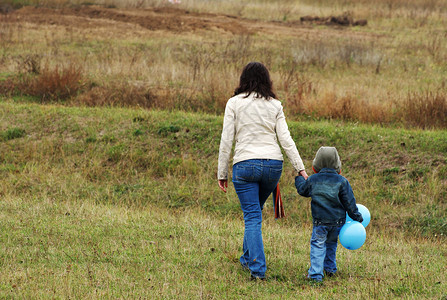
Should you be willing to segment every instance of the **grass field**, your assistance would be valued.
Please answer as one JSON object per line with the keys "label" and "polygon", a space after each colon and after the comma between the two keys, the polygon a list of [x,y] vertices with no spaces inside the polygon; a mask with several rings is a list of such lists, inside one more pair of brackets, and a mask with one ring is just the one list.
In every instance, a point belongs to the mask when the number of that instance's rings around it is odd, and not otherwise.
{"label": "grass field", "polygon": [[404,130],[337,122],[288,122],[308,168],[318,145],[337,143],[343,162],[343,174],[350,179],[358,202],[367,206],[372,214],[365,245],[359,250],[349,251],[340,247],[338,255],[340,274],[320,287],[311,286],[303,276],[307,269],[311,222],[309,201],[298,196],[293,188],[293,169],[287,162],[281,182],[287,217],[283,220],[274,220],[271,202],[265,207],[263,228],[268,267],[268,281],[261,283],[251,282],[238,264],[243,234],[243,221],[236,195],[231,187],[228,196],[219,191],[215,179],[221,118],[206,114],[114,108],[84,108],[22,103],[4,99],[1,103],[1,160],[0,275],[1,297],[26,298],[237,298],[245,297],[278,298],[332,298],[338,296],[350,298],[422,298],[443,299],[446,295],[446,187],[446,131]]}
{"label": "grass field", "polygon": [[[447,299],[447,98],[446,85],[447,65],[446,2],[441,0],[275,1],[225,1],[185,0],[175,6],[160,0],[110,0],[86,2],[71,0],[3,0],[0,5],[0,299],[54,298],[233,299],[249,298],[272,299],[327,299],[340,298]],[[336,146],[343,162],[342,174],[349,179],[358,202],[368,207],[372,215],[365,244],[356,252],[338,248],[338,275],[315,287],[303,277],[309,266],[309,244],[311,221],[309,200],[298,196],[293,186],[294,171],[287,159],[280,183],[287,218],[275,221],[271,202],[264,209],[263,233],[268,267],[266,282],[250,281],[239,265],[244,227],[238,199],[231,185],[227,194],[221,192],[216,183],[217,160],[224,105],[235,89],[242,66],[255,59],[264,62],[270,69],[276,93],[284,105],[289,127],[309,174],[316,150],[323,145]],[[366,26],[346,26],[299,20],[305,16],[367,21]]]}

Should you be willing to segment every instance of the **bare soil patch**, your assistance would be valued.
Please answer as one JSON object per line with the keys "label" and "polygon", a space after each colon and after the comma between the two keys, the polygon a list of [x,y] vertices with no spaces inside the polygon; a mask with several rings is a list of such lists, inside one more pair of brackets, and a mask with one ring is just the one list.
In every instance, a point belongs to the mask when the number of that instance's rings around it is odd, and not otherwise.
{"label": "bare soil patch", "polygon": [[346,30],[341,26],[337,28],[315,29],[305,21],[286,22],[251,20],[223,14],[199,13],[172,7],[140,9],[126,9],[108,8],[97,6],[79,6],[81,7],[55,9],[40,7],[24,7],[20,9],[9,11],[0,16],[2,21],[15,22],[26,22],[38,24],[57,25],[75,28],[86,29],[94,27],[109,27],[113,24],[123,24],[135,26],[152,31],[165,31],[177,33],[204,31],[218,31],[236,35],[260,33],[270,35],[305,36],[307,38],[314,38],[318,39],[329,35],[333,37],[342,36],[355,36],[359,38],[366,38],[368,34]]}

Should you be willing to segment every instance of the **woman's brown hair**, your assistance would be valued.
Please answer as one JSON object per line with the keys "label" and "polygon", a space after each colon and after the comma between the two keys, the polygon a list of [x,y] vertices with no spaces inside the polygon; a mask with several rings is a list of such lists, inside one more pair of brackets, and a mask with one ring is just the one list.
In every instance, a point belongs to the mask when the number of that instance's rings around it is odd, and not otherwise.
{"label": "woman's brown hair", "polygon": [[263,64],[259,62],[249,62],[244,68],[240,77],[239,86],[235,89],[234,96],[243,93],[247,93],[247,96],[253,92],[257,93],[258,98],[260,96],[266,99],[276,98],[276,96],[272,89],[272,82],[270,78],[269,72]]}

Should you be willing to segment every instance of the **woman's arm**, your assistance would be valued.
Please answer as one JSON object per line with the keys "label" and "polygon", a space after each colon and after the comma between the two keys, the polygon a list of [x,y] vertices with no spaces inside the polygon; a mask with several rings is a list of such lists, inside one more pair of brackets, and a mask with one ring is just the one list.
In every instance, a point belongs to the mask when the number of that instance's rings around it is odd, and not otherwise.
{"label": "woman's arm", "polygon": [[227,103],[224,116],[223,127],[220,144],[219,150],[218,167],[218,172],[217,174],[219,182],[219,186],[222,188],[224,185],[221,186],[221,181],[226,181],[228,177],[228,168],[232,146],[233,145],[235,130],[235,115],[233,106],[233,102],[231,98]]}
{"label": "woman's arm", "polygon": [[276,133],[281,146],[284,150],[286,154],[296,171],[305,178],[306,180],[308,176],[305,170],[304,165],[294,142],[290,134],[283,110],[282,104],[278,113],[276,123]]}

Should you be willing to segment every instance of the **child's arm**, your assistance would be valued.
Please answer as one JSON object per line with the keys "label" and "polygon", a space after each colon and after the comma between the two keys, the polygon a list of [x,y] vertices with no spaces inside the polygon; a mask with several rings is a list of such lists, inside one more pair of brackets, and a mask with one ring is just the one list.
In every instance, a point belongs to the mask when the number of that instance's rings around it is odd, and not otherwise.
{"label": "child's arm", "polygon": [[305,180],[303,176],[296,176],[295,179],[295,184],[298,194],[305,197],[310,197],[310,183],[309,179]]}
{"label": "child's arm", "polygon": [[356,205],[356,200],[353,193],[352,189],[348,181],[348,180],[345,179],[341,187],[340,194],[339,192],[339,197],[344,207],[348,214],[352,219],[356,221],[361,222],[363,221],[363,218]]}

